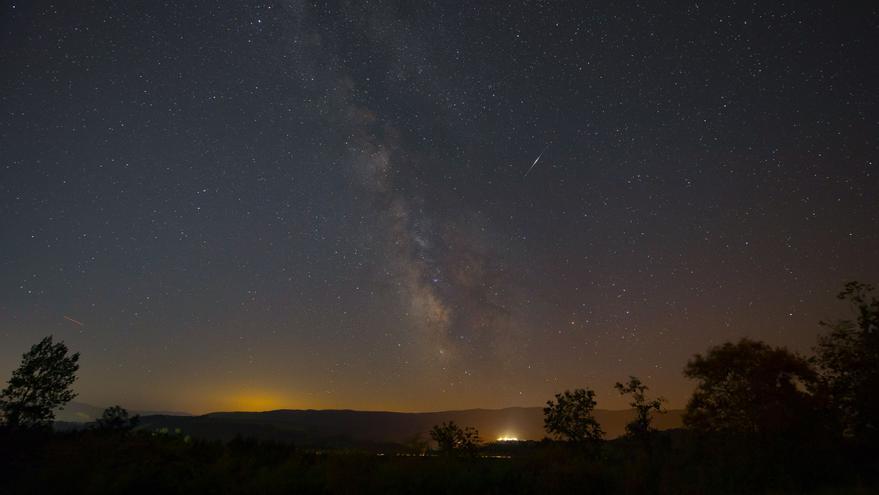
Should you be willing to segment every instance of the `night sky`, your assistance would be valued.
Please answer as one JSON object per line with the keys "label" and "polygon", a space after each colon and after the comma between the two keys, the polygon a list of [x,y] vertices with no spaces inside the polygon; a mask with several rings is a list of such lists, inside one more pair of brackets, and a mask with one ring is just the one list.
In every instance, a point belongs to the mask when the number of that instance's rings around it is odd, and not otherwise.
{"label": "night sky", "polygon": [[879,282],[879,88],[879,15],[876,7],[772,2],[749,4],[550,2],[408,2],[78,2],[4,2],[0,54],[0,365],[4,382],[29,346],[51,333],[82,354],[77,400],[94,404],[196,412],[288,408],[347,408],[409,411],[539,405],[566,388],[591,386],[602,408],[625,407],[611,385],[633,373],[680,408],[693,388],[680,371],[691,354],[744,335],[807,353],[820,329],[817,321],[847,314],[834,296],[846,281]]}

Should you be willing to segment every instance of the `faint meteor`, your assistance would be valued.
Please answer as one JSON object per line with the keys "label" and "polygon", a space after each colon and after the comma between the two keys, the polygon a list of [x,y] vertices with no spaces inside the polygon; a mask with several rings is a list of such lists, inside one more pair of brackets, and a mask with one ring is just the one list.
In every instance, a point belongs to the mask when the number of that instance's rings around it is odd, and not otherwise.
{"label": "faint meteor", "polygon": [[80,326],[84,326],[85,325],[81,322],[66,315],[63,315],[63,318],[76,324]]}
{"label": "faint meteor", "polygon": [[547,149],[548,149],[549,145],[547,145],[541,152],[534,161],[531,166],[526,172],[523,177],[527,177],[527,175],[531,172]]}

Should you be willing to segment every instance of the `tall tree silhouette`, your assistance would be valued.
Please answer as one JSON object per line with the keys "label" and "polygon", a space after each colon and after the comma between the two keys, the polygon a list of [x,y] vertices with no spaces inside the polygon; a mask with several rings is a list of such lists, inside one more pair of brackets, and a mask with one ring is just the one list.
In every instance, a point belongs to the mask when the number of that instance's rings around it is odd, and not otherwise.
{"label": "tall tree silhouette", "polygon": [[78,363],[79,353],[68,355],[68,347],[62,342],[53,343],[52,337],[48,336],[24,354],[19,368],[15,370],[6,387],[0,394],[0,409],[3,413],[3,420],[8,427],[15,428],[49,427],[54,419],[54,411],[71,400],[77,395],[70,388],[76,378],[75,374],[79,367]]}
{"label": "tall tree silhouette", "polygon": [[646,397],[647,386],[642,383],[639,378],[630,375],[629,380],[626,384],[618,382],[615,385],[615,389],[622,395],[629,395],[633,398],[629,405],[635,410],[636,418],[625,426],[627,436],[644,440],[655,430],[652,425],[653,413],[662,413],[662,404],[665,400],[661,397],[650,399]]}
{"label": "tall tree silhouette", "polygon": [[705,356],[697,354],[685,366],[684,375],[699,382],[686,408],[684,419],[686,425],[697,430],[745,433],[777,433],[798,428],[815,418],[816,400],[810,392],[815,386],[816,374],[807,360],[783,348],[774,348],[762,342],[742,338],[738,343],[728,343],[710,348]]}
{"label": "tall tree silhouette", "polygon": [[603,437],[604,433],[593,414],[594,409],[596,405],[595,392],[587,388],[583,389],[567,390],[560,394],[555,394],[555,401],[548,401],[544,410],[544,424],[547,432],[559,438],[563,438],[573,442],[597,442]]}
{"label": "tall tree silhouette", "polygon": [[855,318],[820,323],[831,331],[821,336],[815,349],[816,359],[823,383],[830,398],[831,403],[838,413],[846,433],[868,441],[879,438],[879,301],[873,294],[874,288],[870,285],[857,282],[849,282],[837,297],[850,303]]}

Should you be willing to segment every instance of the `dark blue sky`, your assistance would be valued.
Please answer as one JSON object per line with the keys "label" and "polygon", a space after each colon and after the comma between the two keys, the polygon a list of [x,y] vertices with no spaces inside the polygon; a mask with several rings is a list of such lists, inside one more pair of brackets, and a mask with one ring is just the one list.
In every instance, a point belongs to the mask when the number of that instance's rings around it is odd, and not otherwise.
{"label": "dark blue sky", "polygon": [[587,386],[599,391],[599,407],[621,407],[611,385],[633,373],[680,407],[691,388],[680,372],[688,357],[716,343],[748,336],[808,352],[821,320],[846,314],[833,296],[848,279],[879,282],[879,216],[877,212],[879,129],[876,8],[776,2],[637,6],[595,2],[530,2],[509,4],[246,2],[92,2],[4,3],[0,62],[0,371],[9,372],[30,344],[51,333],[82,353],[79,399],[101,405],[190,410],[332,407],[409,410],[538,405],[565,388]]}

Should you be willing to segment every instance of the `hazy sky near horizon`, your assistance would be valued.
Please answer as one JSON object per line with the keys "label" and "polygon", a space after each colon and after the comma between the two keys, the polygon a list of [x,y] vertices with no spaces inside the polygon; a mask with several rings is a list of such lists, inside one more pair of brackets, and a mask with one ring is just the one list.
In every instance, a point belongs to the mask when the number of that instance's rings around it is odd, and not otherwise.
{"label": "hazy sky near horizon", "polygon": [[82,354],[76,400],[101,405],[200,412],[223,409],[348,408],[408,411],[538,405],[565,388],[588,386],[598,391],[599,408],[624,407],[611,385],[635,374],[679,408],[693,386],[680,375],[687,358],[711,345],[746,336],[808,352],[820,321],[848,314],[834,296],[847,280],[879,283],[879,174],[878,7],[774,2],[654,5],[602,2],[152,2],[88,2],[5,2],[0,19],[0,366],[4,382],[28,347],[50,333]]}

